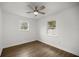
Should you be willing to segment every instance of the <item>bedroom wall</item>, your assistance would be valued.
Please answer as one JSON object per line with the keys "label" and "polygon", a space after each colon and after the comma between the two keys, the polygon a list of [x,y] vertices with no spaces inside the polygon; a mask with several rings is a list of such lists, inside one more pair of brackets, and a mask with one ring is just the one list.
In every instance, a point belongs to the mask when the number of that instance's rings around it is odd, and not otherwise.
{"label": "bedroom wall", "polygon": [[[4,41],[3,40],[4,43],[4,48],[16,45],[25,43],[36,40],[37,39],[36,32],[37,32],[36,29],[36,23],[34,19],[28,19],[28,18],[16,15],[15,14],[4,11],[3,12],[3,18],[4,22],[3,20],[4,24],[3,22],[4,26],[3,24],[4,28],[3,27],[4,31],[3,29],[4,33],[3,31],[4,35],[4,39],[3,37]],[[23,31],[19,29],[20,21],[21,21],[24,20],[28,22],[29,24],[29,31]]]}
{"label": "bedroom wall", "polygon": [[2,11],[0,7],[0,56],[1,54],[3,46],[2,48],[3,45],[2,44]]}
{"label": "bedroom wall", "polygon": [[[48,44],[52,46],[54,46],[58,48],[72,53],[79,56],[79,25],[78,27],[79,23],[79,7],[74,7],[72,8],[66,9],[59,13],[54,15],[51,15],[38,21],[39,22],[38,26],[39,24],[39,32],[41,40],[39,41],[41,41]],[[56,20],[56,29],[57,33],[56,31],[56,36],[48,36],[47,33],[47,21],[50,20],[51,20],[54,19]]]}

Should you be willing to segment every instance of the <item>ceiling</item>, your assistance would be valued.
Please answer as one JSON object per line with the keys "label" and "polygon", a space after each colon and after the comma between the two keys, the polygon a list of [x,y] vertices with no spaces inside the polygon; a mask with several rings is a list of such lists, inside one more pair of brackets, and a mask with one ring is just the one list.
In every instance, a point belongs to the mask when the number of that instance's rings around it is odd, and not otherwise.
{"label": "ceiling", "polygon": [[[0,2],[1,5],[3,10],[11,13],[16,14],[20,16],[27,17],[28,18],[39,19],[44,17],[49,16],[52,14],[54,14],[61,11],[61,10],[65,10],[65,9],[70,7],[73,6],[77,5],[79,3],[75,2]],[[36,5],[38,6],[45,5],[46,8],[44,10],[40,10],[43,11],[47,14],[44,15],[40,14],[37,15],[39,16],[36,16],[32,13],[29,14],[25,12],[31,11],[31,10],[27,5],[37,6]]]}

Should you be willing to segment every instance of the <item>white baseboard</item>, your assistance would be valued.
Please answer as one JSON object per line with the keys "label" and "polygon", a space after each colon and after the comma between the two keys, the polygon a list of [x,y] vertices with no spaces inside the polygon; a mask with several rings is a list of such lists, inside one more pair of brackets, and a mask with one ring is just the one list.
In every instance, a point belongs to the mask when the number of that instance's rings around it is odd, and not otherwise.
{"label": "white baseboard", "polygon": [[55,47],[64,51],[66,51],[75,55],[79,56],[78,54],[74,53],[63,48],[52,44],[48,42],[41,40],[37,40],[41,42],[49,45]]}
{"label": "white baseboard", "polygon": [[23,44],[26,43],[34,41],[37,41],[35,40],[30,40],[28,41],[18,42],[14,44],[2,47],[5,48],[3,49],[10,47]]}

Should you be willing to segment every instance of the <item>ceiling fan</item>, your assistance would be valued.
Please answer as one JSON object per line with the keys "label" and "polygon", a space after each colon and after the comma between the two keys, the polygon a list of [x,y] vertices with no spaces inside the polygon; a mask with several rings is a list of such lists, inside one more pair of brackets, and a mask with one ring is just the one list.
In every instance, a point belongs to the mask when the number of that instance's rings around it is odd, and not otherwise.
{"label": "ceiling fan", "polygon": [[32,7],[31,5],[28,5],[29,8],[33,10],[34,11],[25,12],[28,13],[32,13],[36,16],[39,14],[43,14],[44,16],[45,12],[42,12],[40,11],[46,8],[43,4],[41,7],[36,6]]}

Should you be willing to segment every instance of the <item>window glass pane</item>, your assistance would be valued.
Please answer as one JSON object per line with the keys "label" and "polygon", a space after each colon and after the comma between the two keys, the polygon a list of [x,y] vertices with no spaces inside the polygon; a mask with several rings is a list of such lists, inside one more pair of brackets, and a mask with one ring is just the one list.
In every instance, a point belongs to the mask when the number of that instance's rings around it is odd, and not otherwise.
{"label": "window glass pane", "polygon": [[56,21],[54,20],[52,21],[48,21],[48,36],[56,35]]}
{"label": "window glass pane", "polygon": [[29,30],[29,23],[26,21],[21,21],[20,26],[20,30],[27,31]]}

